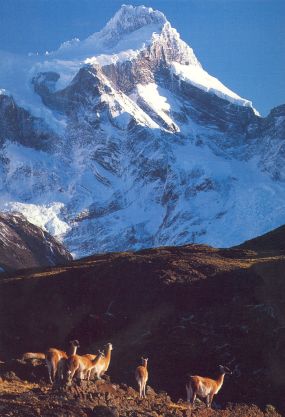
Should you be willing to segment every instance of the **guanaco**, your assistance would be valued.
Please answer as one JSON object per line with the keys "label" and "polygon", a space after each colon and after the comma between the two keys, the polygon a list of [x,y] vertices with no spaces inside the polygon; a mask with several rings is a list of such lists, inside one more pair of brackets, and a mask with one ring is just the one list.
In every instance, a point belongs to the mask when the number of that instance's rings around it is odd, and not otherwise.
{"label": "guanaco", "polygon": [[21,360],[27,360],[34,359],[45,360],[46,357],[44,353],[27,352],[22,355]]}
{"label": "guanaco", "polygon": [[[95,373],[98,379],[102,379],[101,377],[108,369],[110,364],[111,358],[111,352],[113,349],[113,345],[109,342],[105,347],[104,355],[95,367],[92,369],[90,377],[94,379]],[[96,355],[90,354],[86,354],[82,357],[86,357],[90,359],[90,360],[94,360],[96,357]]]}
{"label": "guanaco", "polygon": [[55,383],[56,377],[60,380],[64,379],[63,378],[63,370],[65,362],[68,359],[69,355],[76,355],[77,350],[80,346],[78,340],[70,340],[70,351],[67,353],[58,349],[54,348],[50,348],[46,351],[45,356],[47,366],[48,370],[49,379],[51,383]]}
{"label": "guanaco", "polygon": [[219,375],[217,379],[213,379],[206,377],[197,376],[193,376],[189,375],[189,380],[186,385],[187,401],[191,403],[191,406],[193,406],[196,396],[206,398],[206,403],[208,408],[210,408],[212,403],[213,398],[220,390],[223,384],[225,374],[232,374],[229,368],[225,366],[219,365]]}
{"label": "guanaco", "polygon": [[145,394],[146,385],[148,378],[148,369],[147,371],[148,358],[143,358],[142,356],[141,361],[142,359],[142,365],[137,367],[135,373],[135,377],[139,387],[139,394],[140,398],[146,398],[146,392]]}
{"label": "guanaco", "polygon": [[59,373],[61,379],[63,370],[64,360],[68,358],[68,354],[76,354],[77,350],[79,346],[79,342],[77,340],[73,340],[69,342],[71,346],[70,350],[67,355],[67,353],[58,349],[53,348],[49,348],[45,353],[33,352],[27,352],[22,355],[21,360],[30,360],[34,359],[45,360],[47,365],[48,370],[48,374],[50,382],[53,383],[55,380],[57,373]]}
{"label": "guanaco", "polygon": [[84,379],[84,375],[86,375],[89,382],[91,372],[93,368],[96,368],[96,366],[104,356],[104,352],[98,351],[98,353],[94,359],[90,359],[90,358],[86,356],[72,355],[68,358],[66,362],[67,374],[67,384],[71,384],[72,380],[75,375],[78,375],[80,379]]}

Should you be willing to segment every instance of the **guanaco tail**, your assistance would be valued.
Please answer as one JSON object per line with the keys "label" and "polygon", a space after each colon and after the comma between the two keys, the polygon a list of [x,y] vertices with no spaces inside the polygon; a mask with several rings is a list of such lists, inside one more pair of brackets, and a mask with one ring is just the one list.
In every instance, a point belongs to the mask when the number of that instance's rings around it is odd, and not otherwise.
{"label": "guanaco tail", "polygon": [[147,367],[148,363],[148,358],[143,358],[142,356],[141,361],[142,359],[142,365],[137,367],[135,373],[135,377],[138,384],[139,390],[139,394],[140,398],[146,398],[146,394],[145,392],[146,388],[146,384],[148,380],[148,371]]}
{"label": "guanaco tail", "polygon": [[196,396],[206,398],[206,403],[208,408],[210,408],[213,400],[214,395],[218,393],[222,387],[224,380],[225,374],[232,374],[229,368],[225,366],[219,365],[219,375],[217,379],[212,379],[207,377],[195,376],[189,376],[189,380],[186,384],[187,401],[193,406]]}

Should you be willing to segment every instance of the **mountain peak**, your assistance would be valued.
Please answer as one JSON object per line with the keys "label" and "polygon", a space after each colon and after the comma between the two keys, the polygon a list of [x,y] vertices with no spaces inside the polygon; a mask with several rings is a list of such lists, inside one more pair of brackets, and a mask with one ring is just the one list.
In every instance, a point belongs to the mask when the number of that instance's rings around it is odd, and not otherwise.
{"label": "mountain peak", "polygon": [[[150,42],[152,37],[153,33],[161,33],[164,26],[168,21],[163,13],[150,7],[126,5],[124,3],[120,8],[101,30],[92,34],[86,39],[81,41],[77,38],[64,42],[57,51],[52,52],[52,55],[67,57],[81,56],[81,60],[89,55],[105,54],[108,51],[117,52],[117,45],[123,41],[123,45],[119,45],[119,49],[132,49],[136,50],[141,48],[144,44]],[[136,33],[133,37],[134,31]]]}
{"label": "mountain peak", "polygon": [[117,34],[121,35],[135,31],[145,26],[152,24],[163,26],[167,21],[165,16],[161,11],[154,10],[150,7],[126,5],[124,4],[109,21],[101,32],[105,34],[108,32],[112,34],[112,35]]}
{"label": "mountain peak", "polygon": [[165,61],[173,74],[198,88],[216,95],[228,101],[241,106],[252,107],[252,103],[246,99],[242,98],[225,86],[217,79],[206,72],[200,63],[191,47],[182,40],[177,30],[173,28],[163,13],[150,7],[126,5],[122,5],[101,31],[94,33],[83,41],[75,40],[62,44],[59,50],[55,52],[55,56],[65,59],[78,59],[90,64],[106,65],[119,61],[134,60],[142,51],[146,51],[147,57],[149,52],[154,59],[161,59]]}
{"label": "mountain peak", "polygon": [[150,38],[153,32],[158,32],[160,33],[167,20],[165,16],[162,12],[155,10],[150,7],[126,5],[124,4],[108,22],[105,26],[99,33],[95,33],[86,39],[87,43],[96,40],[100,42],[105,47],[112,48],[125,37],[135,32],[142,32],[139,38],[143,37]]}

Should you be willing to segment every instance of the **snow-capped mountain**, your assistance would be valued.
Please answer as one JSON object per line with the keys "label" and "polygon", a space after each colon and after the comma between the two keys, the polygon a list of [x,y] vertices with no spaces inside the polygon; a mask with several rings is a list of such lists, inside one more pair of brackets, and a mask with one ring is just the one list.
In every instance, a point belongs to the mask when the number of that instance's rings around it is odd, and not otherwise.
{"label": "snow-capped mountain", "polygon": [[192,50],[183,40],[161,12],[142,6],[136,7],[124,5],[102,30],[81,41],[77,39],[62,44],[57,51],[25,57],[4,53],[0,62],[0,159],[1,209],[18,210],[31,221],[61,239],[77,257],[97,252],[132,249],[152,246],[200,242],[218,246],[231,246],[285,223],[285,105],[274,109],[266,118],[260,117],[250,101],[239,96],[205,71]]}

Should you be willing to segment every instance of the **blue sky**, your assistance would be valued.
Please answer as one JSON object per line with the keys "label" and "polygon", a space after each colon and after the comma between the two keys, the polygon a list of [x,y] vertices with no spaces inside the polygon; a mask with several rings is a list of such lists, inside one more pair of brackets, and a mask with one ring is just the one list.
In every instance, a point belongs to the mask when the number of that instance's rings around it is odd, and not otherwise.
{"label": "blue sky", "polygon": [[0,49],[21,53],[50,50],[56,49],[61,43],[74,37],[85,38],[92,33],[101,29],[123,3],[137,5],[143,4],[161,10],[176,29],[180,32],[181,36],[193,49],[205,69],[238,94],[253,101],[254,105],[263,115],[267,115],[271,108],[285,102],[285,0],[142,0],[138,1],[96,0],[0,0]]}

